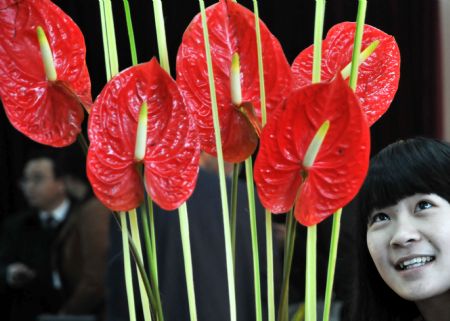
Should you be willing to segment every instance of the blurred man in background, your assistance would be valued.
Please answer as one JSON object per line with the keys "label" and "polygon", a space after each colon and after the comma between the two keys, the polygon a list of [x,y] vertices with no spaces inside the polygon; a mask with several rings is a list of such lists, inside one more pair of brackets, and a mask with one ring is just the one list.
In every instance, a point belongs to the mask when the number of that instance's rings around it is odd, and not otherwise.
{"label": "blurred man in background", "polygon": [[68,198],[60,169],[54,156],[50,154],[41,154],[33,157],[26,163],[20,185],[31,209],[23,213],[12,216],[5,221],[0,237],[0,291],[4,292],[11,302],[9,320],[34,321],[37,315],[44,313],[57,313],[61,303],[59,291],[61,284],[57,271],[53,269],[51,264],[52,246],[60,230],[73,210],[73,205]]}

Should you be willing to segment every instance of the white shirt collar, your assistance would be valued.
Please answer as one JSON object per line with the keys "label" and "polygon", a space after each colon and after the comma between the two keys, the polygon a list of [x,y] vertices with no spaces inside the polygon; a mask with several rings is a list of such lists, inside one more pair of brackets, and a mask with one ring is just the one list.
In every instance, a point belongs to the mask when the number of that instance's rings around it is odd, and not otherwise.
{"label": "white shirt collar", "polygon": [[[64,201],[56,208],[51,212],[54,220],[55,220],[55,225],[59,225],[66,217],[67,216],[70,205],[70,200],[68,199],[64,199]],[[46,211],[41,211],[40,210],[39,215],[41,222],[45,222],[48,217],[49,217],[50,213]]]}

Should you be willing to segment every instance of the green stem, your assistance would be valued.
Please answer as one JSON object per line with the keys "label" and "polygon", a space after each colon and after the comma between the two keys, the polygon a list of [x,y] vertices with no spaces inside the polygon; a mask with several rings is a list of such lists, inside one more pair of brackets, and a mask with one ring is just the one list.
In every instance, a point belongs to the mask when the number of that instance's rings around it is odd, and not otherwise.
{"label": "green stem", "polygon": [[283,277],[279,307],[278,314],[278,321],[288,321],[289,292],[290,275],[292,263],[295,242],[296,232],[296,222],[293,213],[292,209],[287,215],[286,233],[285,244],[283,268]]}
{"label": "green stem", "polygon": [[251,238],[253,262],[254,282],[255,305],[256,313],[256,321],[262,321],[262,309],[261,298],[260,277],[259,254],[258,244],[257,225],[256,217],[255,198],[253,180],[253,169],[252,158],[251,156],[245,160],[246,177],[248,197],[249,213],[251,233]]}
{"label": "green stem", "polygon": [[168,55],[166,36],[163,11],[161,0],[153,0],[154,15],[155,19],[155,24],[157,36],[158,49],[159,53],[160,63],[161,67],[170,75],[170,69]]}
{"label": "green stem", "polygon": [[119,72],[118,58],[115,34],[113,14],[111,2],[110,0],[104,0],[105,15],[105,19],[107,32],[106,37],[107,35],[107,41],[109,57],[109,61],[111,68],[111,77],[112,77]]}
{"label": "green stem", "polygon": [[[138,224],[136,210],[134,209],[129,211],[130,226],[131,228],[133,243],[135,244],[137,252],[137,257],[136,259],[142,262],[143,255],[142,254],[142,250]],[[149,306],[149,297],[146,292],[145,287],[141,274],[139,278],[138,276],[138,281],[141,297],[143,312],[145,321],[151,321],[151,316],[148,308]]]}
{"label": "green stem", "polygon": [[316,311],[317,307],[316,298],[316,256],[317,234],[317,225],[307,227],[307,243],[306,266],[306,278],[305,285],[306,283],[305,309],[305,321],[316,321]]}
{"label": "green stem", "polygon": [[[267,277],[267,289],[268,311],[268,321],[275,321],[275,307],[274,284],[273,261],[273,246],[272,223],[272,214],[266,209],[265,214],[266,240]],[[255,20],[255,26],[258,62],[258,68],[260,91],[261,115],[262,126],[264,127],[267,122],[266,101],[265,87],[264,70],[262,46],[260,26],[259,11],[257,0],[253,0],[253,5]]]}
{"label": "green stem", "polygon": [[111,69],[110,61],[110,57],[108,41],[108,35],[107,37],[108,31],[106,22],[105,11],[105,4],[103,0],[99,0],[99,5],[101,20],[102,37],[104,53],[105,66],[106,76],[107,80],[111,79],[112,74]]}
{"label": "green stem", "polygon": [[155,257],[153,255],[153,249],[151,241],[150,229],[149,225],[150,225],[148,218],[148,208],[146,204],[146,202],[144,202],[141,206],[140,215],[141,213],[142,224],[144,235],[144,241],[145,247],[147,251],[147,260],[148,266],[150,267],[151,273],[153,269],[153,261]]}
{"label": "green stem", "polygon": [[283,281],[288,274],[287,271],[289,267],[289,263],[288,265],[289,259],[289,254],[292,242],[293,236],[292,231],[291,231],[295,225],[295,219],[293,213],[293,209],[291,209],[291,210],[286,216],[286,220],[285,240],[284,247],[283,268]]}
{"label": "green stem", "polygon": [[[165,28],[163,10],[161,0],[153,0],[153,4],[155,23],[155,27],[157,35],[157,39],[160,62],[161,67],[170,75],[170,67],[169,63],[167,45]],[[156,258],[157,258],[156,245],[156,237],[154,223],[154,217],[153,204],[152,200],[149,195],[147,199],[149,211],[149,215],[151,231],[151,238],[153,252],[152,256],[156,257],[155,258],[152,267],[152,275],[155,281],[156,288],[159,289],[158,280],[158,271]],[[162,315],[162,307],[159,292],[158,290],[157,295],[157,301]]]}
{"label": "green stem", "polygon": [[[316,308],[317,304],[316,289],[316,249],[317,227],[313,226],[314,227],[308,227],[308,236],[307,247],[306,278],[305,301],[305,321],[316,321]],[[316,0],[314,36],[314,50],[312,83],[316,83],[321,81],[321,70],[322,48],[322,43],[325,8],[325,0]]]}
{"label": "green stem", "polygon": [[147,250],[147,259],[148,265],[150,269],[150,280],[152,288],[154,291],[153,296],[155,297],[156,309],[158,316],[158,320],[163,320],[163,313],[159,290],[158,280],[157,263],[156,243],[154,242],[155,236],[153,216],[153,208],[152,204],[148,204],[145,201],[141,207],[141,213],[144,236],[145,246]]}
{"label": "green stem", "polygon": [[221,195],[222,211],[224,230],[227,276],[230,311],[230,317],[231,321],[236,321],[236,299],[235,288],[234,271],[232,258],[231,239],[227,193],[222,148],[219,119],[215,86],[214,81],[214,77],[208,31],[204,0],[199,0],[201,15],[206,56],[210,91],[212,108],[213,119],[215,134],[215,138],[219,168],[219,176]]}
{"label": "green stem", "polygon": [[[153,202],[150,196],[151,195],[147,195],[146,201],[146,205],[148,210],[147,214],[150,227],[151,245],[152,252],[152,256],[155,258],[152,262],[152,269],[154,272],[156,286],[159,287],[158,280],[158,274],[157,253],[155,228],[154,217],[154,211]],[[159,294],[158,292],[158,296],[159,298]]]}
{"label": "green stem", "polygon": [[131,53],[132,65],[137,65],[138,61],[137,59],[137,55],[135,41],[133,26],[130,12],[130,8],[128,0],[123,0],[124,7],[126,19],[126,22]]}
{"label": "green stem", "polygon": [[[144,287],[145,290],[149,298],[150,302],[150,308],[152,307],[156,307],[156,301],[152,291],[151,285],[146,273],[143,262],[139,256],[138,251],[131,236],[129,234],[129,239],[128,237],[130,249],[133,256],[133,258],[138,270],[138,274],[142,279]],[[151,310],[150,313],[152,312]]]}
{"label": "green stem", "polygon": [[187,203],[183,203],[179,208],[179,214],[180,228],[182,243],[184,262],[186,281],[188,296],[190,319],[192,321],[196,321],[197,319],[196,304],[193,271],[191,251],[188,215],[186,204]]}
{"label": "green stem", "polygon": [[129,245],[128,240],[128,230],[126,216],[125,212],[120,212],[120,223],[122,234],[123,257],[124,267],[125,282],[127,297],[128,306],[129,314],[130,321],[136,321],[136,317],[134,296],[134,292],[133,287],[131,266]]}
{"label": "green stem", "polygon": [[350,87],[354,92],[357,85],[358,71],[359,63],[358,65],[362,42],[363,34],[365,18],[367,6],[367,0],[359,0],[356,27],[352,57],[352,65],[349,83]]}
{"label": "green stem", "polygon": [[325,5],[325,0],[316,0],[315,16],[314,39],[314,46],[313,63],[312,82],[316,83],[321,81],[321,65],[322,47],[323,27],[324,23]]}
{"label": "green stem", "polygon": [[274,277],[273,254],[273,244],[272,221],[272,215],[270,211],[266,209],[265,212],[266,239],[266,251],[267,259],[266,257],[267,265],[267,287],[268,309],[268,321],[275,321],[275,300]]}
{"label": "green stem", "polygon": [[232,189],[231,190],[232,195],[231,196],[231,219],[230,217],[231,225],[231,234],[232,250],[233,262],[235,262],[236,244],[236,225],[237,207],[238,185],[239,179],[240,165],[239,163],[235,163],[233,167]]}
{"label": "green stem", "polygon": [[262,126],[265,126],[266,122],[267,122],[266,109],[265,83],[264,76],[263,55],[262,50],[261,34],[260,30],[259,13],[258,4],[256,0],[253,0],[253,4],[255,19],[256,42],[257,46],[258,68],[259,75],[260,93],[261,110],[262,122]]}
{"label": "green stem", "polygon": [[[330,254],[328,266],[326,290],[324,306],[324,313],[323,320],[328,321],[331,308],[331,299],[334,280],[336,258],[338,245],[341,216],[342,209],[340,209],[333,215],[333,224],[330,248]],[[355,35],[350,76],[349,84],[353,91],[356,90],[360,57],[360,52],[361,50],[367,4],[367,0],[359,0]]]}
{"label": "green stem", "polygon": [[325,297],[323,319],[323,321],[328,321],[330,313],[331,307],[332,292],[333,288],[336,262],[338,246],[340,228],[340,224],[342,212],[342,209],[339,209],[333,216],[332,232],[331,237],[329,258],[328,262],[327,279]]}
{"label": "green stem", "polygon": [[[125,245],[123,242],[124,254],[124,265],[128,264],[129,273],[130,277],[129,280],[132,280],[131,276],[130,251],[133,256],[133,259],[138,269],[138,272],[142,279],[144,284],[145,289],[150,299],[151,306],[156,306],[155,299],[151,290],[151,286],[145,270],[143,262],[140,260],[138,252],[136,247],[131,237],[128,232],[127,223],[125,212],[119,212],[123,214],[123,219],[121,216],[122,223],[119,222],[118,218],[120,214],[116,212],[112,212],[115,221],[121,229],[123,234],[122,237],[123,237],[122,241],[124,242],[124,238],[128,240]],[[133,303],[134,308],[134,297],[133,284],[131,281],[131,288],[129,286],[127,289],[127,296],[129,299],[131,296]],[[163,320],[160,315],[158,320]],[[125,232],[123,229],[124,227],[127,228]],[[125,265],[125,271],[128,269]],[[130,291],[129,293],[128,289],[132,289]]]}

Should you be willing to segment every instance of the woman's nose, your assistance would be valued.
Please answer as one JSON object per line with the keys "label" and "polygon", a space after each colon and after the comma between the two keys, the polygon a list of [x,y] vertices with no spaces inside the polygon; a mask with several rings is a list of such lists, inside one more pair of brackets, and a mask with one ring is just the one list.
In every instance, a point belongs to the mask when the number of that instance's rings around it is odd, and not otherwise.
{"label": "woman's nose", "polygon": [[420,232],[413,222],[408,221],[404,220],[401,220],[395,223],[394,231],[390,243],[391,246],[395,246],[400,247],[408,246],[420,240],[421,236]]}

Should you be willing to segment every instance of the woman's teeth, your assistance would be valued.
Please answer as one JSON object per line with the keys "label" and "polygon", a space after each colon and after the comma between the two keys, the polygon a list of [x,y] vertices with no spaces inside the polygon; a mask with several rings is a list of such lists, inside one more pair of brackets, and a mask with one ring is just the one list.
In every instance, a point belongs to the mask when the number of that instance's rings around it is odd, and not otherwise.
{"label": "woman's teeth", "polygon": [[411,259],[405,261],[399,264],[398,266],[400,270],[406,270],[422,266],[434,260],[434,257],[430,256],[425,256],[421,257],[418,257]]}

